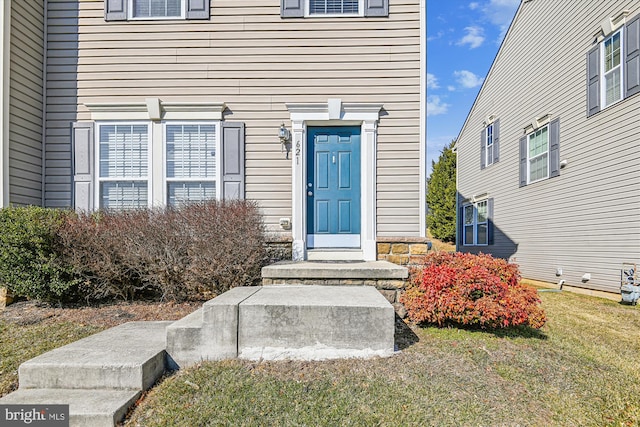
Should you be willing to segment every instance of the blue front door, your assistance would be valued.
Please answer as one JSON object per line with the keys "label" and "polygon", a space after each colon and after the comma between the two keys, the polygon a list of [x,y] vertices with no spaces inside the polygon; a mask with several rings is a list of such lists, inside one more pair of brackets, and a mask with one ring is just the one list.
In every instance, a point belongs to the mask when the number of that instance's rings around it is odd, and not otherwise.
{"label": "blue front door", "polygon": [[307,189],[307,248],[360,248],[361,208],[360,203],[361,193],[360,184],[361,178],[360,155],[360,127],[308,127]]}

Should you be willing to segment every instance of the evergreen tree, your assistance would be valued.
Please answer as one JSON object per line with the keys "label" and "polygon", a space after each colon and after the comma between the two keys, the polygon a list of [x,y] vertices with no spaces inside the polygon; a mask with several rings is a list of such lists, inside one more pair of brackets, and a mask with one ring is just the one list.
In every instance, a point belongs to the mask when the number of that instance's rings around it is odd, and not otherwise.
{"label": "evergreen tree", "polygon": [[426,199],[428,208],[427,219],[427,226],[433,236],[437,239],[447,242],[454,243],[456,234],[456,165],[457,161],[456,154],[453,150],[456,141],[452,140],[450,144],[443,149],[437,161],[432,161],[432,172],[427,183],[427,192]]}

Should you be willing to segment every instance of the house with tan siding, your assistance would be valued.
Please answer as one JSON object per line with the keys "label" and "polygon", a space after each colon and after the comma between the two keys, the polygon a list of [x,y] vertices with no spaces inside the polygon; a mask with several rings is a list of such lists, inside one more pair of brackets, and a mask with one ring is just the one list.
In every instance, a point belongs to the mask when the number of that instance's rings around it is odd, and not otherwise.
{"label": "house with tan siding", "polygon": [[640,7],[639,0],[590,0],[579,4],[547,0],[530,0],[522,2],[459,135],[457,142],[458,170],[458,225],[457,246],[460,251],[489,253],[519,263],[523,277],[593,290],[619,292],[623,262],[640,264],[640,112]]}
{"label": "house with tan siding", "polygon": [[420,242],[424,240],[425,125],[426,51],[425,4],[422,0],[65,0],[4,0],[2,8],[3,40],[1,191],[3,206],[31,204],[88,211],[174,205],[200,200],[242,198],[257,201],[269,233],[292,243],[294,259],[376,259],[378,242]]}

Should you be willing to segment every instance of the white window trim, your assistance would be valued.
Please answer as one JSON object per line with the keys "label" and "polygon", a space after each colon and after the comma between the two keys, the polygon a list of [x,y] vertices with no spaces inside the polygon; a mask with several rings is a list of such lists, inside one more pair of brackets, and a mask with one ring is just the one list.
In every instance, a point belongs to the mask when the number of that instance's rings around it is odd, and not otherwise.
{"label": "white window trim", "polygon": [[[95,122],[94,134],[95,136],[94,147],[96,155],[94,157],[95,182],[94,201],[94,205],[100,209],[103,208],[101,201],[101,192],[100,190],[102,182],[133,181],[147,181],[147,206],[152,207],[151,201],[154,188],[153,183],[153,165],[152,161],[153,157],[153,130],[151,124],[147,121],[103,121]],[[127,179],[114,177],[105,178],[100,176],[100,126],[120,126],[146,125],[148,129],[147,169],[147,174],[146,178]]]}
{"label": "white window trim", "polygon": [[145,21],[168,20],[182,20],[186,19],[186,0],[181,0],[181,7],[180,5],[181,12],[180,16],[176,16],[156,17],[158,16],[150,17],[134,17],[134,4],[135,0],[129,0],[127,6],[127,20],[138,21]]}
{"label": "white window trim", "polygon": [[[526,144],[527,166],[527,185],[548,179],[550,175],[550,139],[549,141],[550,134],[548,129],[549,125],[548,124],[534,130],[526,135],[526,139],[527,145]],[[547,127],[547,148],[546,152],[547,156],[547,176],[536,180],[530,180],[531,174],[531,158],[529,155],[530,150],[529,147],[531,136],[537,132],[542,130]],[[535,156],[539,157],[544,155],[544,153]]]}
{"label": "white window trim", "polygon": [[[491,123],[486,126],[485,131],[485,167],[491,166],[494,162],[494,149],[493,151],[494,144],[494,140],[493,123]],[[489,131],[491,128],[491,145],[489,142]],[[492,149],[491,152],[491,160],[489,157],[489,149],[490,145]]]}
{"label": "white window trim", "polygon": [[[600,45],[600,97],[602,104],[602,109],[603,109],[616,104],[624,99],[624,55],[624,27],[622,27],[603,39]],[[620,34],[620,62],[617,67],[607,72],[605,72],[605,64],[606,60],[605,43],[609,40],[613,38],[616,34]],[[610,74],[616,68],[620,69],[620,89],[619,98],[611,103],[607,104],[606,101],[606,74]]]}
{"label": "white window trim", "polygon": [[358,13],[330,14],[312,14],[309,12],[310,10],[309,0],[304,0],[304,5],[305,11],[304,18],[337,18],[360,17],[364,17],[364,0],[358,0]]}
{"label": "white window trim", "polygon": [[[489,229],[488,206],[488,198],[470,203],[463,204],[462,235],[463,246],[467,247],[474,246],[489,246]],[[470,206],[473,208],[472,215],[473,242],[467,242],[466,235],[466,227],[470,226],[466,222],[466,208]],[[484,202],[487,206],[487,217],[485,222],[478,222],[478,205]],[[478,225],[486,224],[486,243],[478,243]]]}
{"label": "white window trim", "polygon": [[[220,162],[221,136],[221,122],[217,120],[211,120],[205,121],[200,120],[196,121],[164,121],[161,123],[162,127],[162,188],[163,195],[161,200],[164,207],[168,205],[168,182],[175,181],[185,182],[189,181],[198,182],[214,182],[216,190],[216,200],[221,200],[222,196],[222,187],[220,184],[222,181],[222,170]],[[189,178],[167,178],[167,152],[166,129],[166,125],[211,125],[215,125],[215,150],[216,174],[213,179]]]}

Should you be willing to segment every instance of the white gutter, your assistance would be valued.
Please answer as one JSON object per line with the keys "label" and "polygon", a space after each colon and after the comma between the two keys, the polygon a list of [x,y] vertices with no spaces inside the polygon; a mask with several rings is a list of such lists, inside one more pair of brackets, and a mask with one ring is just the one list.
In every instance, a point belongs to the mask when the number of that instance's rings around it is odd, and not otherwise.
{"label": "white gutter", "polygon": [[426,13],[426,1],[421,1],[420,4],[420,169],[419,176],[420,188],[419,192],[420,236],[425,238],[426,234],[426,189],[427,141],[426,98],[426,72],[427,68]]}
{"label": "white gutter", "polygon": [[0,97],[1,101],[0,110],[0,207],[5,207],[9,205],[9,119],[10,97],[10,50],[11,10],[11,0],[4,0],[0,9],[0,25],[2,25],[2,30],[0,34],[0,43],[2,47],[2,55],[0,67],[0,75],[2,82],[0,89]]}

